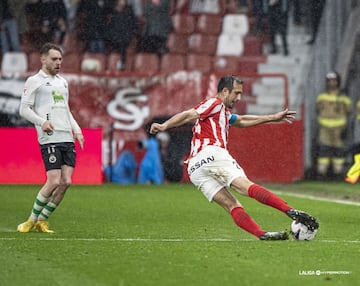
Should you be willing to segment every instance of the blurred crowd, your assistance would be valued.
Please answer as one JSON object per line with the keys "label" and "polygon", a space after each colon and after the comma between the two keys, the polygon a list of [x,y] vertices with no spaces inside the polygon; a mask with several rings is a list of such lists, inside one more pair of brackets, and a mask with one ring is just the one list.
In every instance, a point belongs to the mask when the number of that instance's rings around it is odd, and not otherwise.
{"label": "blurred crowd", "polygon": [[279,52],[274,40],[277,33],[281,36],[283,55],[289,54],[286,36],[290,8],[294,12],[293,18],[296,25],[309,25],[311,37],[308,43],[314,43],[317,28],[325,0],[314,1],[286,0],[10,0],[0,0],[1,44],[1,54],[11,51],[18,51],[22,50],[26,53],[38,50],[41,45],[46,42],[53,42],[66,47],[66,36],[71,33],[76,35],[76,40],[82,43],[80,52],[107,53],[114,51],[120,53],[125,62],[127,49],[133,42],[137,51],[156,53],[160,55],[168,51],[166,45],[167,37],[173,28],[171,16],[177,13],[191,13],[195,14],[206,13],[220,14],[237,12],[244,13],[255,19],[255,34],[269,34],[272,46],[271,53]]}

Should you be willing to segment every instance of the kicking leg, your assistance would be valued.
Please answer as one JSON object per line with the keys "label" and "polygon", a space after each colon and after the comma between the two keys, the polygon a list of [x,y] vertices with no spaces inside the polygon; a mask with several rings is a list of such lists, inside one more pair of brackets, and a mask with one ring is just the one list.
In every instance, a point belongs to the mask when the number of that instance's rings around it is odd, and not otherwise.
{"label": "kicking leg", "polygon": [[232,217],[236,225],[248,232],[252,234],[261,240],[283,240],[288,238],[288,234],[284,232],[267,232],[260,227],[245,211],[242,206],[234,196],[227,190],[224,188],[214,196],[213,200],[225,209]]}

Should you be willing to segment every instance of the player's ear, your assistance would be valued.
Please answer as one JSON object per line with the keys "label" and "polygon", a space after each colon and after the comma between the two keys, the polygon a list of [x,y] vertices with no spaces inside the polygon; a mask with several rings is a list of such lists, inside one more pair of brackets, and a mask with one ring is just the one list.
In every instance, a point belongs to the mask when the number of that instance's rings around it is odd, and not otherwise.
{"label": "player's ear", "polygon": [[222,90],[222,94],[226,94],[225,95],[231,92],[229,90],[227,87],[224,87]]}

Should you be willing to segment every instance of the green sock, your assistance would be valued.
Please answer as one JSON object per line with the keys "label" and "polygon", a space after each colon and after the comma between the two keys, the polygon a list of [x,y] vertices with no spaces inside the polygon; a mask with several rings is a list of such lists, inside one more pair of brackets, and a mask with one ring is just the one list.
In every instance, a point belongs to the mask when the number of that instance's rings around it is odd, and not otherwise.
{"label": "green sock", "polygon": [[57,206],[56,204],[52,202],[48,202],[44,208],[42,210],[40,214],[39,220],[47,220],[49,217],[55,210]]}
{"label": "green sock", "polygon": [[45,206],[46,206],[50,199],[49,197],[45,197],[39,193],[38,194],[34,203],[31,214],[29,218],[29,220],[37,221],[38,217]]}

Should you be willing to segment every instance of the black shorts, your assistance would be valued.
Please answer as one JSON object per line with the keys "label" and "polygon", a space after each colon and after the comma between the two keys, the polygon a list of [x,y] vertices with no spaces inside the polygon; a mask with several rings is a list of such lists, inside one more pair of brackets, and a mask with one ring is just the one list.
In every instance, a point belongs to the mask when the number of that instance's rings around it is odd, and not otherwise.
{"label": "black shorts", "polygon": [[76,157],[75,144],[71,142],[67,142],[63,143],[52,143],[41,145],[41,150],[42,156],[46,171],[57,169],[60,169],[64,165],[75,167],[76,161]]}

